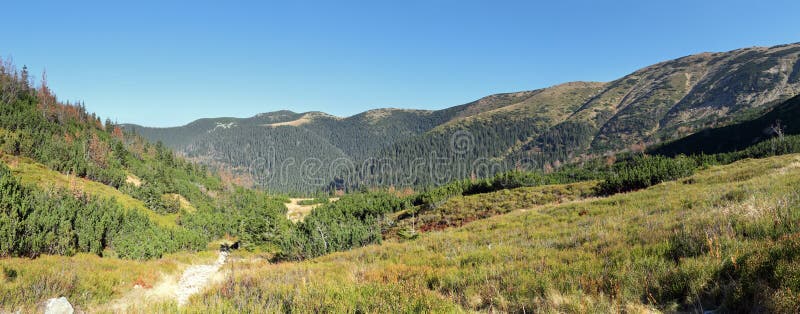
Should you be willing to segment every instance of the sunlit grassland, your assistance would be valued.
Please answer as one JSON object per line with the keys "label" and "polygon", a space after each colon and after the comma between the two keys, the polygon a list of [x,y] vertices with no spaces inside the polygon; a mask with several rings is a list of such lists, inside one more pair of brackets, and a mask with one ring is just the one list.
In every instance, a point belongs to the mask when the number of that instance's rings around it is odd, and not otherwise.
{"label": "sunlit grassland", "polygon": [[[800,155],[788,155],[707,168],[688,178],[656,185],[648,189],[603,198],[587,197],[595,182],[518,189],[454,198],[432,211],[443,217],[482,217],[458,227],[422,233],[413,240],[391,240],[346,252],[335,253],[302,262],[268,263],[269,253],[234,252],[223,270],[228,279],[191,298],[189,305],[178,309],[173,300],[158,304],[136,303],[129,311],[145,313],[164,312],[371,312],[602,312],[689,311],[752,306],[752,302],[764,302],[758,306],[769,312],[796,312],[800,279]],[[216,255],[211,244],[209,252],[173,254],[158,260],[141,262],[81,254],[71,257],[44,256],[36,259],[16,258],[0,260],[0,299],[5,309],[32,308],[49,297],[65,296],[80,309],[107,311],[107,303],[119,298],[138,284],[152,285],[164,274],[179,274],[187,264],[210,263]],[[494,215],[479,216],[489,210]]]}
{"label": "sunlit grassland", "polygon": [[307,201],[312,201],[315,199],[307,198],[290,198],[288,203],[284,204],[287,208],[287,218],[291,221],[296,223],[303,220],[314,208],[319,206],[319,204],[301,204],[302,202]]}
{"label": "sunlit grassland", "polygon": [[255,309],[313,311],[413,312],[488,311],[599,312],[660,310],[664,311],[712,309],[722,306],[734,308],[757,302],[768,311],[789,312],[797,308],[800,272],[795,256],[800,255],[800,241],[795,241],[800,213],[800,155],[789,155],[759,160],[746,160],[725,166],[712,167],[680,181],[664,183],[642,191],[515,211],[442,231],[425,233],[415,240],[400,242],[393,241],[296,263],[271,264],[261,261],[233,263],[228,265],[231,274],[227,282],[192,300],[188,311],[244,311]]}
{"label": "sunlit grassland", "polygon": [[472,221],[506,213],[519,209],[548,204],[555,204],[574,201],[592,196],[597,183],[593,181],[577,182],[579,183],[551,185],[501,190],[482,194],[463,196],[454,196],[435,208],[430,209],[419,206],[396,213],[391,217],[396,223],[385,235],[391,237],[398,233],[407,237],[410,231],[415,234],[419,231],[424,232],[452,227],[461,226]]}
{"label": "sunlit grassland", "polygon": [[147,288],[156,284],[163,275],[178,275],[188,265],[196,263],[212,263],[216,256],[215,250],[195,253],[180,253],[168,255],[158,260],[137,261],[106,257],[102,258],[96,255],[83,253],[71,257],[44,255],[35,259],[25,258],[10,258],[0,259],[0,312],[22,310],[32,311],[46,299],[64,296],[79,309],[87,310],[118,298],[130,291],[137,285]]}
{"label": "sunlit grassland", "polygon": [[78,177],[65,175],[47,168],[47,167],[28,158],[2,154],[0,158],[11,170],[15,177],[25,184],[35,184],[42,188],[58,188],[65,189],[82,193],[95,197],[108,199],[112,198],[123,207],[129,209],[134,209],[146,214],[155,222],[161,226],[170,227],[177,227],[176,220],[179,214],[171,214],[165,215],[159,214],[147,208],[144,203],[114,188],[101,183]]}

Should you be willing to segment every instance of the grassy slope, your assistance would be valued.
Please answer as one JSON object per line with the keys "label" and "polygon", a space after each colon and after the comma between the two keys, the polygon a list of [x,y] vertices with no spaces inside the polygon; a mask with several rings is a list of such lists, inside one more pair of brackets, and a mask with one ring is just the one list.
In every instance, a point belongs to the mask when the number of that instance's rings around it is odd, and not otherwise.
{"label": "grassy slope", "polygon": [[600,92],[606,83],[588,82],[569,82],[534,91],[512,93],[515,97],[508,101],[500,101],[493,99],[495,95],[483,98],[465,108],[464,112],[469,114],[456,117],[436,128],[440,130],[449,127],[455,124],[488,123],[495,119],[518,119],[532,116],[543,117],[556,123],[561,122],[578,109],[584,103]]}
{"label": "grassy slope", "polygon": [[[774,254],[763,255],[785,241],[785,235],[799,232],[786,226],[796,225],[800,202],[796,189],[800,182],[800,154],[746,161],[707,169],[681,181],[664,183],[646,190],[602,198],[575,199],[586,186],[551,186],[537,192],[570,191],[568,202],[540,205],[534,200],[523,200],[535,192],[525,188],[463,198],[441,208],[465,209],[466,216],[480,208],[504,207],[498,199],[508,197],[506,202],[533,206],[445,230],[421,234],[418,239],[404,242],[391,241],[346,252],[332,254],[304,262],[272,264],[242,252],[224,267],[231,274],[227,281],[192,299],[185,312],[246,311],[277,311],[291,307],[296,311],[436,312],[491,311],[593,312],[697,309],[718,307],[719,295],[738,286],[726,281],[731,269],[745,269]],[[18,258],[0,260],[0,296],[6,304],[29,305],[49,297],[65,295],[82,309],[93,308],[130,290],[139,277],[152,281],[156,272],[175,273],[182,261],[195,256],[180,254],[155,261],[139,262],[80,255],[73,257],[47,257],[34,260]],[[790,280],[798,272],[783,266],[778,289],[752,279],[771,300],[797,299]],[[177,312],[173,302],[161,304],[141,304],[146,311]],[[766,310],[787,310],[773,301]],[[9,269],[15,271],[14,279],[9,277]]]}
{"label": "grassy slope", "polygon": [[8,165],[15,177],[19,178],[23,184],[35,184],[43,188],[54,187],[67,189],[87,194],[91,196],[102,198],[112,198],[125,208],[134,209],[146,214],[155,222],[162,226],[169,227],[176,227],[176,220],[178,214],[162,215],[148,209],[141,201],[121,192],[115,188],[93,181],[78,177],[68,176],[52,170],[28,158],[2,154],[0,157],[0,161]]}
{"label": "grassy slope", "polygon": [[[796,188],[800,183],[800,155],[789,155],[761,160],[748,160],[706,170],[680,182],[668,182],[643,191],[518,211],[471,223],[459,228],[425,234],[415,241],[386,243],[326,256],[305,262],[272,265],[262,262],[236,264],[235,275],[226,283],[194,301],[195,311],[210,305],[213,310],[280,309],[290,306],[302,311],[398,311],[435,310],[521,311],[536,308],[546,311],[604,312],[625,309],[639,311],[654,307],[663,310],[714,308],[718,297],[727,292],[722,273],[727,269],[743,267],[780,240],[744,230],[771,230],[781,225],[777,217],[795,217],[799,204]],[[760,290],[772,297],[775,292],[766,286]],[[697,247],[694,253],[680,248]]]}
{"label": "grassy slope", "polygon": [[8,311],[12,312],[20,308],[31,311],[41,302],[50,298],[64,296],[78,309],[83,310],[118,299],[137,285],[148,287],[156,284],[163,275],[179,275],[188,265],[196,263],[212,263],[216,258],[216,252],[206,251],[198,253],[178,253],[168,255],[158,260],[136,261],[105,257],[82,253],[71,257],[45,255],[33,260],[26,258],[12,258],[0,259],[0,312]]}
{"label": "grassy slope", "polygon": [[575,201],[592,195],[596,182],[589,181],[570,184],[549,185],[534,187],[525,187],[488,193],[465,196],[454,196],[434,209],[424,209],[418,206],[412,209],[395,213],[393,218],[397,224],[387,232],[384,232],[384,236],[393,237],[396,233],[438,230],[453,227],[461,226],[472,221],[506,213],[522,208],[528,208],[542,205]]}

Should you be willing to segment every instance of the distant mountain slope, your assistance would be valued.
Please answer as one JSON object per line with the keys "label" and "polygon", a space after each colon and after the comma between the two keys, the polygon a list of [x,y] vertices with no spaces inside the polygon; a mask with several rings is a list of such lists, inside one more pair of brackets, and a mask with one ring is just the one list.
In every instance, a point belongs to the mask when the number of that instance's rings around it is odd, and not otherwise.
{"label": "distant mountain slope", "polygon": [[[778,104],[800,93],[800,43],[766,48],[756,47],[718,53],[702,53],[655,64],[608,83],[574,82],[537,90],[491,95],[467,104],[436,111],[380,109],[345,118],[340,118],[317,112],[303,113],[280,111],[243,119],[225,118],[199,120],[182,127],[159,129],[126,125],[146,138],[163,141],[167,145],[210,164],[244,167],[272,149],[282,152],[281,158],[295,156],[322,161],[315,171],[294,166],[277,167],[284,159],[273,160],[266,169],[247,169],[262,185],[279,190],[294,191],[303,184],[277,184],[264,181],[264,172],[296,180],[314,173],[317,179],[333,183],[327,188],[353,188],[365,185],[425,186],[457,178],[489,175],[512,167],[547,168],[595,155],[640,148],[683,137],[708,128],[722,126],[762,114]],[[320,187],[302,187],[299,191],[313,191]]]}
{"label": "distant mountain slope", "polygon": [[704,130],[678,140],[666,143],[651,150],[651,153],[667,155],[688,154],[697,154],[702,153],[711,154],[735,151],[776,136],[800,134],[800,95],[779,105],[764,115],[755,119],[718,128]]}
{"label": "distant mountain slope", "polygon": [[603,92],[585,104],[569,118],[568,122],[588,122],[592,127],[593,140],[586,150],[592,152],[623,149],[638,142],[654,143],[692,133],[698,130],[730,121],[754,108],[772,105],[800,93],[800,84],[791,78],[794,73],[793,65],[797,64],[800,45],[795,44],[768,48],[756,48],[740,49],[725,53],[705,53],[681,58],[647,67],[608,84]]}
{"label": "distant mountain slope", "polygon": [[175,148],[183,148],[196,140],[206,134],[221,130],[247,125],[262,125],[286,122],[299,119],[301,115],[290,111],[278,111],[271,113],[258,115],[247,119],[223,117],[219,118],[207,118],[194,121],[184,126],[179,127],[161,128],[151,128],[128,124],[122,125],[127,129],[135,132],[147,138],[163,142],[166,145]]}

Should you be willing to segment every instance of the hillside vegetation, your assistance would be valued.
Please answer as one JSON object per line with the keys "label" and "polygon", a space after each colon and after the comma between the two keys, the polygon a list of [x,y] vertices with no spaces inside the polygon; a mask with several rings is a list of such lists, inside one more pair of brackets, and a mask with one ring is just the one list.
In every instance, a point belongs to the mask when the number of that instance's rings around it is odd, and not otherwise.
{"label": "hillside vegetation", "polygon": [[[182,311],[270,311],[333,312],[432,311],[436,312],[495,311],[595,312],[660,310],[665,311],[691,311],[703,309],[784,312],[794,312],[798,308],[793,264],[798,248],[794,240],[800,220],[800,197],[795,189],[800,183],[800,154],[792,154],[764,159],[747,159],[726,165],[711,165],[682,178],[667,178],[644,190],[603,197],[595,196],[605,180],[553,185],[544,181],[493,179],[494,184],[520,182],[524,187],[487,189],[477,192],[452,194],[434,207],[410,203],[420,196],[403,199],[384,194],[355,194],[316,208],[297,228],[278,256],[240,252],[226,268],[228,279],[192,300]],[[95,287],[88,283],[98,278],[73,270],[69,284],[60,280],[40,281],[37,269],[61,259],[80,259],[96,265],[117,263],[122,268],[142,269],[143,262],[88,259],[78,256],[28,260],[2,259],[9,304],[25,305],[55,293],[77,300],[82,308],[104,307],[105,300],[116,298],[135,283],[121,283],[112,290],[106,284]],[[176,312],[175,303],[137,304],[140,311]],[[14,292],[34,288],[39,294],[22,296]],[[158,278],[147,275],[141,279],[151,283]],[[274,263],[275,258],[295,261]],[[632,168],[638,163],[622,162]],[[476,186],[492,186],[475,181]]]}
{"label": "hillside vegetation", "polygon": [[267,241],[278,242],[273,237],[285,233],[290,223],[285,216],[286,210],[281,200],[257,191],[243,189],[226,183],[203,167],[180,158],[162,144],[152,144],[138,136],[126,133],[111,121],[101,122],[100,118],[86,111],[83,105],[60,101],[50,92],[45,75],[38,87],[31,82],[26,68],[19,70],[8,62],[0,63],[0,188],[0,243],[0,257],[17,256],[35,257],[44,254],[72,255],[81,252],[135,259],[158,258],[168,253],[205,249],[207,242],[226,235],[238,236],[251,246],[267,245]]}
{"label": "hillside vegetation", "polygon": [[175,227],[178,214],[160,214],[150,209],[141,201],[121,192],[114,188],[100,183],[83,178],[65,175],[47,168],[45,166],[25,157],[18,157],[10,155],[3,155],[1,159],[9,168],[10,174],[18,178],[22,184],[36,185],[42,189],[58,189],[68,191],[74,194],[85,195],[92,197],[106,199],[112,199],[117,202],[120,206],[131,209],[135,209],[141,213],[148,216],[155,222],[162,226],[171,227]]}
{"label": "hillside vegetation", "polygon": [[[664,183],[638,192],[513,210],[508,214],[466,224],[460,228],[422,234],[415,240],[374,245],[348,252],[332,254],[301,263],[242,262],[224,284],[193,300],[192,310],[247,311],[253,310],[317,312],[452,311],[482,311],[603,312],[659,310],[668,311],[698,311],[707,310],[738,311],[797,312],[799,287],[794,279],[798,270],[796,257],[800,252],[797,239],[800,199],[796,189],[800,181],[800,155],[788,155],[760,160],[747,160],[724,166],[713,166],[683,180]],[[512,191],[509,197],[515,200],[528,194]]]}

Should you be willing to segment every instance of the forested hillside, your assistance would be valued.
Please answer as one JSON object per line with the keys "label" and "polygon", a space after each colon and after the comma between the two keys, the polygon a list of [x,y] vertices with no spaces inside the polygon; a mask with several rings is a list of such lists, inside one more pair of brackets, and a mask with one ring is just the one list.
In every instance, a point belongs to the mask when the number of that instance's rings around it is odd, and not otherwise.
{"label": "forested hillside", "polygon": [[199,120],[182,127],[160,129],[129,125],[124,127],[154,141],[161,141],[192,159],[213,166],[234,166],[237,174],[246,176],[258,185],[277,191],[310,193],[315,191],[352,190],[367,186],[423,187],[437,185],[453,179],[490,176],[511,169],[552,169],[568,163],[626,150],[640,151],[656,144],[686,136],[711,127],[719,127],[761,115],[780,103],[800,93],[800,43],[766,48],[754,47],[719,53],[704,53],[655,64],[608,83],[574,82],[537,90],[488,96],[474,102],[438,111],[387,109],[374,110],[344,119],[317,112],[299,113],[280,111],[244,119],[228,118]]}
{"label": "forested hillside", "polygon": [[48,88],[45,74],[39,86],[34,86],[25,67],[19,70],[9,62],[4,62],[0,68],[0,187],[0,256],[37,256],[41,254],[71,254],[82,252],[141,259],[157,257],[169,252],[204,249],[209,241],[227,234],[241,237],[253,245],[265,244],[266,238],[253,235],[286,227],[285,208],[282,200],[272,198],[262,193],[235,187],[223,181],[205,168],[178,157],[162,144],[153,145],[138,136],[127,134],[118,126],[87,112],[83,105],[60,101]]}

